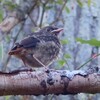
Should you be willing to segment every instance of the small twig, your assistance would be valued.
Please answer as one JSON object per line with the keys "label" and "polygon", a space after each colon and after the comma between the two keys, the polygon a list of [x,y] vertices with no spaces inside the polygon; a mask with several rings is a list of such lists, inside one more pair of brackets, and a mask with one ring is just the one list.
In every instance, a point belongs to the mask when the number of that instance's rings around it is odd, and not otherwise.
{"label": "small twig", "polygon": [[35,27],[37,27],[37,25],[30,15],[33,10],[34,9],[36,5],[35,4],[27,14],[30,19],[31,20]]}
{"label": "small twig", "polygon": [[45,12],[45,8],[46,4],[43,4],[42,13],[39,26],[40,28],[42,26],[43,18]]}
{"label": "small twig", "polygon": [[30,15],[28,15],[35,27],[37,27],[37,25]]}
{"label": "small twig", "polygon": [[94,56],[84,63],[79,67],[75,69],[78,70],[84,66],[91,61],[97,57],[100,56],[100,54],[98,54]]}
{"label": "small twig", "polygon": [[40,21],[39,27],[42,27],[43,19],[45,11],[45,8],[47,4],[49,1],[50,0],[46,0],[48,1],[45,1],[45,3],[41,2],[42,4],[42,13]]}
{"label": "small twig", "polygon": [[64,4],[62,6],[61,10],[59,12],[58,17],[49,25],[51,25],[58,21],[59,20],[63,10],[66,5],[67,1],[68,0],[65,0]]}

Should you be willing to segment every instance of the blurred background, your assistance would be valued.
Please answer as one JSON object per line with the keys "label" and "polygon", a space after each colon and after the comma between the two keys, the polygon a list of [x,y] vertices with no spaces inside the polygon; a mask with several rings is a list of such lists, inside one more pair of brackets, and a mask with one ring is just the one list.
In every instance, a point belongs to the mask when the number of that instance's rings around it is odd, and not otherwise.
{"label": "blurred background", "polygon": [[[94,59],[90,60],[95,54],[99,54],[100,50],[99,48],[100,44],[100,1],[98,0],[37,0],[38,2],[36,6],[31,12],[29,15],[26,15],[26,20],[22,22],[17,25],[9,32],[5,34],[0,34],[0,70],[5,71],[9,71],[14,70],[24,65],[23,64],[19,59],[18,59],[14,57],[9,57],[8,52],[17,41],[19,41],[30,34],[35,31],[37,31],[41,28],[48,25],[55,25],[55,26],[64,28],[64,30],[62,34],[61,32],[60,39],[62,45],[62,48],[59,56],[57,60],[49,67],[55,69],[61,69],[59,70],[66,69],[72,71],[77,69],[78,68],[83,64],[88,61],[90,61],[79,69],[83,70],[87,70],[91,68],[95,68],[93,67],[100,66],[100,58],[99,56]],[[67,100],[100,100],[100,95],[98,94],[89,94],[79,93],[81,94],[73,95],[61,95],[55,96],[57,95],[37,96],[4,96],[0,97],[0,100]],[[0,23],[8,14],[8,13],[13,11],[16,7],[20,6],[24,6],[24,0],[0,0]]]}

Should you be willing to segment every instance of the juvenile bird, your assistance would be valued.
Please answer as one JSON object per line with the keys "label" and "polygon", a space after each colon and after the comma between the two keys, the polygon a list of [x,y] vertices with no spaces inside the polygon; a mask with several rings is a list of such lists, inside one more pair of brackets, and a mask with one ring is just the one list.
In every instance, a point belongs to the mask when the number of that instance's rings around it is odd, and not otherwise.
{"label": "juvenile bird", "polygon": [[16,43],[14,47],[13,47],[9,53],[9,55],[13,55],[17,57],[18,58],[19,58],[24,62],[25,66],[30,65],[28,66],[35,67],[42,67],[50,65],[57,57],[59,53],[61,46],[60,42],[58,38],[59,33],[64,29],[60,28],[57,28],[53,26],[49,26],[42,28],[40,31],[36,32],[33,33],[33,35],[25,38],[18,43]]}

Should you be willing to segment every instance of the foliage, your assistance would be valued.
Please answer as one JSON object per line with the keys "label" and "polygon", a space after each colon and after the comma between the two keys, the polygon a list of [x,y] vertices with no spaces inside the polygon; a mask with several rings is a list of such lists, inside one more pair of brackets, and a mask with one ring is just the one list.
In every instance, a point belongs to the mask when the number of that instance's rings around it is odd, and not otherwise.
{"label": "foliage", "polygon": [[87,1],[89,8],[91,4],[91,0],[88,0],[88,3]]}
{"label": "foliage", "polygon": [[67,13],[70,13],[70,9],[66,6],[65,5],[65,9]]}
{"label": "foliage", "polygon": [[77,0],[78,5],[82,8],[83,6],[83,2],[82,4],[81,0]]}
{"label": "foliage", "polygon": [[65,45],[69,43],[70,42],[66,39],[62,39],[61,42],[62,45]]}
{"label": "foliage", "polygon": [[6,3],[5,1],[3,5],[7,6],[8,8],[8,10],[12,10],[17,7],[17,4],[15,4],[11,1],[6,1]]}
{"label": "foliage", "polygon": [[0,9],[0,23],[3,19],[3,11],[4,10]]}
{"label": "foliage", "polygon": [[85,40],[80,38],[76,38],[76,42],[77,41],[83,44],[88,44],[94,46],[100,47],[100,40],[95,39]]}

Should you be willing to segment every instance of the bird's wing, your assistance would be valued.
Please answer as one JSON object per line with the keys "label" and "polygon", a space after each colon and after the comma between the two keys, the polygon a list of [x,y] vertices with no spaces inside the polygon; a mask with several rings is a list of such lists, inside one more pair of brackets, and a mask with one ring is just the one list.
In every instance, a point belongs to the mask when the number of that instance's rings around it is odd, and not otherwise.
{"label": "bird's wing", "polygon": [[37,43],[39,43],[41,41],[36,38],[32,36],[30,37],[28,37],[24,39],[19,43],[16,43],[16,44],[11,50],[9,53],[9,55],[12,55],[17,53],[23,50],[23,48],[27,49],[28,48],[36,47]]}
{"label": "bird's wing", "polygon": [[19,45],[25,48],[27,48],[36,47],[37,43],[41,42],[40,41],[38,38],[31,36],[33,37],[28,37],[22,40]]}

